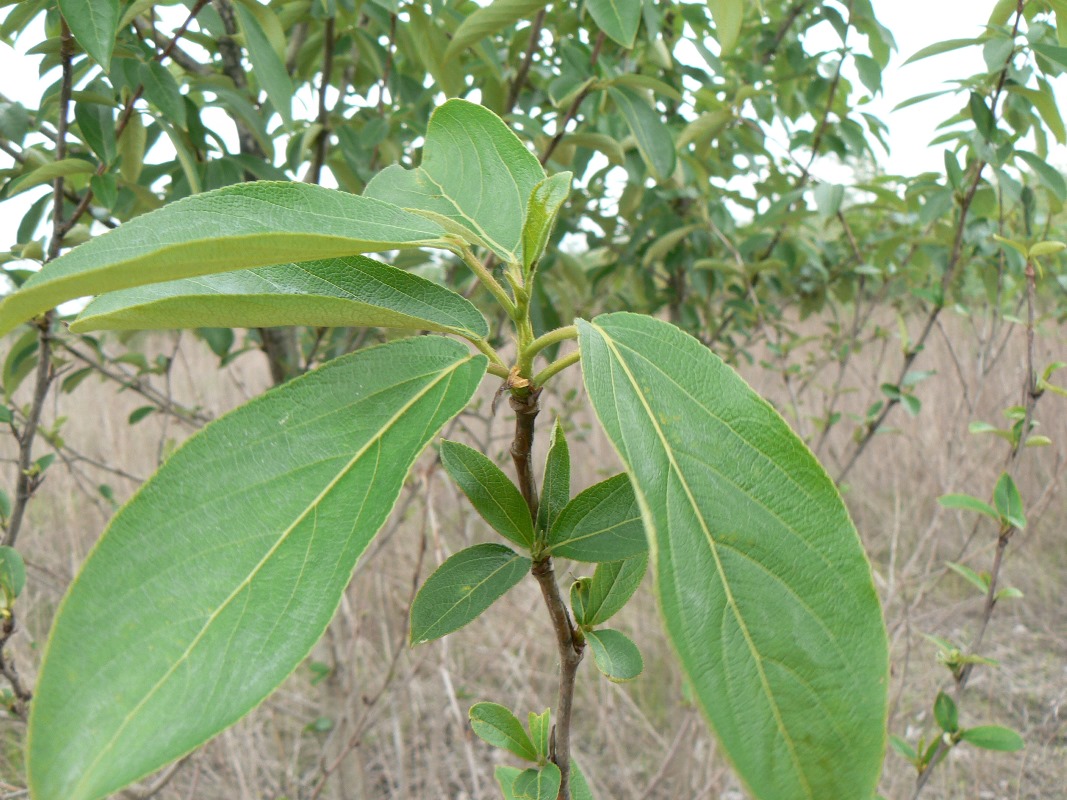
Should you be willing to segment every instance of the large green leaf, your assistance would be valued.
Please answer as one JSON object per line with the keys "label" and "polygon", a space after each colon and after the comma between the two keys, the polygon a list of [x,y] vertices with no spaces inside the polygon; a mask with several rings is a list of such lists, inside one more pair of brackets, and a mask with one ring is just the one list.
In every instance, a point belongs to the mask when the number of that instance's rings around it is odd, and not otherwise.
{"label": "large green leaf", "polygon": [[359,255],[351,257],[259,268],[149,285],[103,294],[90,303],[70,326],[72,331],[221,327],[262,327],[288,325],[389,327],[456,332],[483,338],[488,335],[488,324],[478,310],[462,296],[420,277]]}
{"label": "large green leaf", "polygon": [[420,644],[440,637],[459,629],[475,619],[521,580],[528,571],[532,563],[530,559],[519,555],[506,546],[495,543],[484,543],[465,549],[450,557],[430,576],[419,590],[411,607],[410,620],[410,640],[412,644]]}
{"label": "large green leaf", "polygon": [[715,23],[716,33],[723,55],[727,55],[732,52],[736,45],[741,30],[746,0],[709,0],[709,8]]}
{"label": "large green leaf", "polygon": [[59,0],[59,7],[75,39],[87,53],[107,71],[109,67],[120,19],[120,0]]}
{"label": "large green leaf", "polygon": [[666,322],[634,314],[611,314],[578,323],[585,384],[596,413],[631,476],[649,538],[661,608],[668,634],[704,711],[741,776],[756,797],[777,800],[872,797],[885,751],[888,667],[887,638],[868,563],[851,520],[830,478],[782,418],[705,346]]}
{"label": "large green leaf", "polygon": [[184,199],[136,218],[51,262],[0,303],[0,336],[19,323],[68,299],[146,284],[245,268],[418,246],[446,247],[445,231],[437,224],[387,203],[303,183],[287,182],[257,182],[238,184]]}
{"label": "large green leaf", "polygon": [[665,180],[674,172],[676,161],[675,146],[669,129],[663,122],[658,111],[639,93],[627,87],[611,86],[608,90],[630,128],[640,152],[652,174],[658,180]]}
{"label": "large green leaf", "polygon": [[464,19],[455,32],[442,58],[447,61],[459,53],[486,38],[524,19],[530,19],[546,6],[549,0],[494,0],[492,3],[475,11]]}
{"label": "large green leaf", "polygon": [[633,48],[641,17],[642,4],[641,0],[586,0],[586,9],[602,32],[624,48]]}
{"label": "large green leaf", "polygon": [[291,673],[325,630],[358,559],[392,509],[411,464],[444,423],[466,405],[484,374],[486,359],[454,341],[426,335],[349,355],[273,390],[211,424],[188,440],[114,518],[64,599],[48,643],[32,709],[28,765],[31,794],[39,799],[96,800],[183,755],[244,715]]}
{"label": "large green leaf", "polygon": [[397,165],[386,168],[371,180],[364,193],[365,197],[376,198],[424,215],[473,242],[489,248],[505,262],[522,263],[523,242],[522,238],[527,205],[534,189],[546,176],[537,159],[499,117],[486,108],[464,100],[452,99],[437,108],[430,117],[421,167],[409,171]]}

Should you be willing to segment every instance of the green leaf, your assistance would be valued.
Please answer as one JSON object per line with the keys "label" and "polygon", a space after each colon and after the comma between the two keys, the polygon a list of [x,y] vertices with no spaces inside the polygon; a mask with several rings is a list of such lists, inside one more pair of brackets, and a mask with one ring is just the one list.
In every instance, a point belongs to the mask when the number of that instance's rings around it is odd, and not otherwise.
{"label": "green leaf", "polygon": [[525,770],[516,777],[513,786],[513,791],[516,797],[532,800],[556,800],[562,780],[560,770],[556,764],[549,762],[539,768]]}
{"label": "green leaf", "polygon": [[78,102],[75,106],[75,119],[81,132],[81,138],[105,164],[111,164],[117,154],[114,113],[113,109],[96,103]]}
{"label": "green leaf", "polygon": [[[10,607],[11,603],[20,595],[25,585],[25,566],[22,557],[14,548],[7,546],[0,546],[0,600],[4,600],[4,607]],[[10,512],[1,515],[6,518]]]}
{"label": "green leaf", "polygon": [[562,427],[557,419],[554,425],[542,483],[542,491],[538,511],[537,528],[542,531],[549,531],[570,500],[570,457],[567,441]]}
{"label": "green leaf", "polygon": [[974,586],[983,594],[987,593],[989,588],[989,579],[980,575],[970,568],[958,563],[952,562],[946,562],[947,567],[962,577]]}
{"label": "green leaf", "polygon": [[1020,530],[1026,529],[1026,520],[1022,498],[1014,481],[1007,472],[1001,474],[994,490],[994,505],[1001,519],[1005,522]]}
{"label": "green leaf", "polygon": [[76,41],[95,61],[108,71],[120,20],[120,0],[59,0],[59,7]]}
{"label": "green leaf", "polygon": [[646,553],[623,560],[598,564],[591,579],[586,579],[581,590],[581,613],[575,607],[575,614],[579,623],[588,627],[602,624],[623,608],[640,585],[646,571],[648,559]]}
{"label": "green leaf", "polygon": [[21,146],[24,139],[30,128],[30,118],[27,109],[18,102],[0,102],[0,134],[16,145]]}
{"label": "green leaf", "polygon": [[52,262],[0,302],[0,335],[11,330],[15,325],[66,300],[144,284],[246,268],[401,248],[444,245],[444,230],[428,220],[378,200],[351,195],[313,185],[291,182],[256,182],[233,185],[181,200],[136,218],[76,248]]}
{"label": "green leaf", "polygon": [[[162,113],[163,117],[179,127],[185,129],[187,123],[186,108],[178,83],[170,71],[157,61],[152,61],[142,67],[140,74],[146,98]],[[243,8],[239,3],[237,8]]]}
{"label": "green leaf", "polygon": [[1025,98],[1032,104],[1058,143],[1062,144],[1067,143],[1067,128],[1057,105],[1055,97],[1051,88],[1047,83],[1043,83],[1041,90],[1012,85],[1007,87],[1010,92]]}
{"label": "green leaf", "polygon": [[29,784],[34,797],[94,800],[115,791],[187,753],[255,707],[303,661],[330,621],[359,557],[389,515],[411,465],[438,430],[468,403],[484,374],[487,360],[454,340],[425,335],[350,354],[272,390],[210,424],[186,441],[113,519],[63,601],[45,653],[30,717]]}
{"label": "green leaf", "polygon": [[980,726],[964,730],[961,735],[961,740],[983,749],[998,751],[1011,752],[1022,750],[1025,746],[1025,740],[1015,731],[1005,727],[993,725],[987,726]]}
{"label": "green leaf", "polygon": [[934,713],[935,719],[943,731],[950,733],[955,733],[959,727],[959,720],[958,709],[953,699],[942,691],[939,691],[934,704]]}
{"label": "green leaf", "polygon": [[413,645],[439,638],[464,626],[475,619],[521,580],[530,568],[531,560],[517,554],[507,547],[496,543],[486,543],[467,548],[451,556],[430,576],[419,590],[411,607],[410,620],[410,640]]}
{"label": "green leaf", "polygon": [[528,548],[534,544],[534,531],[529,509],[519,490],[492,460],[481,453],[463,444],[446,440],[442,442],[440,452],[442,464],[479,513],[493,529],[509,540]]}
{"label": "green leaf", "polygon": [[259,21],[253,13],[241,3],[235,3],[235,9],[239,25],[244,35],[249,59],[252,66],[251,74],[255,76],[261,89],[265,91],[269,100],[286,124],[291,122],[291,110],[293,91],[293,85],[283,61],[276,52]]}
{"label": "green leaf", "polygon": [[1029,257],[1040,257],[1050,255],[1054,255],[1061,252],[1067,248],[1067,243],[1056,241],[1043,241],[1034,244],[1029,250]]}
{"label": "green leaf", "polygon": [[476,735],[492,746],[507,750],[517,756],[529,761],[537,761],[537,751],[522,725],[510,710],[499,704],[488,702],[481,702],[471,707],[469,712],[472,728]]}
{"label": "green leaf", "polygon": [[723,55],[729,55],[735,49],[741,30],[745,7],[745,0],[708,0],[708,4],[715,26],[715,33]]}
{"label": "green leaf", "polygon": [[584,774],[577,763],[572,757],[570,767],[570,786],[571,800],[595,800],[594,796]]}
{"label": "green leaf", "polygon": [[66,178],[81,175],[90,175],[94,173],[96,168],[91,162],[77,158],[68,158],[41,166],[12,181],[7,190],[7,196],[10,197],[38,185],[51,182],[60,177]]}
{"label": "green leaf", "polygon": [[534,18],[539,11],[547,5],[548,0],[494,0],[490,5],[479,8],[464,19],[453,35],[452,39],[443,55],[443,61],[447,62],[461,52],[480,42],[484,38],[491,36],[522,20]]}
{"label": "green leaf", "polygon": [[704,345],[662,320],[620,312],[577,323],[585,385],[599,420],[632,478],[650,543],[662,615],[670,638],[701,705],[742,778],[757,798],[864,797],[872,795],[881,771],[886,733],[888,665],[887,637],[868,561],[837,489],[811,453],[777,413]]}
{"label": "green leaf", "polygon": [[613,682],[624,682],[634,679],[640,675],[644,668],[643,659],[636,645],[622,633],[611,629],[601,629],[593,631],[586,631],[585,637],[598,669]]}
{"label": "green leaf", "polygon": [[90,303],[70,326],[73,331],[224,327],[264,327],[292,325],[331,327],[363,326],[434,330],[484,338],[490,331],[483,315],[465,298],[424,278],[361,256],[351,257],[273,266],[155,284],[103,294]]}
{"label": "green leaf", "polygon": [[907,65],[927,58],[967,47],[979,45],[984,42],[984,38],[969,38],[965,39],[955,39],[939,42],[921,49],[906,60],[903,65]]}
{"label": "green leaf", "polygon": [[665,180],[671,176],[675,168],[675,146],[669,129],[663,122],[659,114],[642,95],[628,88],[613,86],[607,90],[617,105],[634,137],[640,152],[653,176],[658,180]]}
{"label": "green leaf", "polygon": [[39,335],[36,329],[32,328],[27,330],[11,345],[3,365],[2,378],[4,394],[10,399],[21,383],[36,367],[39,348]]}
{"label": "green leaf", "polygon": [[633,48],[640,23],[642,8],[642,0],[586,0],[585,7],[595,23],[606,36],[625,48]]}
{"label": "green leaf", "polygon": [[538,757],[548,758],[550,754],[551,730],[551,718],[550,709],[546,709],[540,715],[529,711],[528,718],[528,726]]}
{"label": "green leaf", "polygon": [[494,775],[501,789],[504,800],[521,800],[514,792],[514,784],[518,776],[522,774],[523,770],[515,767],[499,765],[494,769]]}
{"label": "green leaf", "polygon": [[575,497],[562,511],[549,533],[548,542],[551,555],[589,562],[616,561],[645,552],[648,546],[636,497],[629,478],[623,473],[588,488]]}
{"label": "green leaf", "polygon": [[452,99],[437,108],[430,117],[421,167],[408,171],[396,164],[377,174],[367,186],[363,196],[386,201],[423,215],[472,242],[486,247],[507,263],[523,263],[523,230],[529,200],[536,186],[545,179],[544,171],[537,159],[499,117],[486,108],[464,100]]}
{"label": "green leaf", "polygon": [[136,424],[157,410],[155,405],[146,405],[136,409],[128,416],[128,424],[132,426]]}
{"label": "green leaf", "polygon": [[569,196],[573,174],[569,172],[562,172],[543,180],[535,186],[527,204],[527,211],[522,233],[523,268],[529,271],[543,254],[563,204]]}

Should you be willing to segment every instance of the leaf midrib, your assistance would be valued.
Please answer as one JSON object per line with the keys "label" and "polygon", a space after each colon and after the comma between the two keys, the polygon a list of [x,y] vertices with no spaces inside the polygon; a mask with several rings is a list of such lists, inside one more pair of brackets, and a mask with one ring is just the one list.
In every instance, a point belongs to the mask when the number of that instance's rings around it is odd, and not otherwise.
{"label": "leaf midrib", "polygon": [[[460,605],[469,601],[472,595],[500,572],[510,567],[517,561],[526,559],[522,556],[513,552],[511,556],[506,562],[502,564],[487,575],[480,581],[472,586],[470,591],[465,593],[461,598],[454,603],[447,609],[429,625],[425,629],[426,633],[431,633],[441,622],[446,617],[450,614]],[[420,638],[419,643],[429,640],[425,638]]]}
{"label": "leaf midrib", "polygon": [[248,586],[263,566],[277,551],[296,527],[313,511],[317,512],[318,506],[326,496],[366,453],[403,415],[442,381],[475,357],[469,356],[452,364],[401,406],[397,411],[354,455],[345,466],[319,493],[297,517],[283,530],[274,544],[231,593],[207,619],[201,629],[183,652],[137,704],[125,717],[115,732],[86,769],[72,793],[76,796],[92,775],[103,757],[111,750],[135,716],[175,673],[178,667],[188,659],[214,622],[244,588]]}
{"label": "leaf midrib", "polygon": [[[814,800],[814,795],[803,770],[791,736],[789,735],[763,666],[763,659],[752,638],[751,634],[738,606],[717,550],[717,545],[696,502],[689,485],[674,459],[673,451],[639,385],[612,339],[603,328],[590,321],[590,326],[600,333],[606,345],[611,351],[630,384],[650,421],[668,459],[671,469],[677,476],[709,547],[729,606],[754,661],[761,686],[772,711],[776,725],[785,745],[794,769],[809,799]],[[635,491],[643,495],[639,487],[635,486]],[[654,523],[650,513],[647,522]],[[647,501],[643,504],[649,508]]]}

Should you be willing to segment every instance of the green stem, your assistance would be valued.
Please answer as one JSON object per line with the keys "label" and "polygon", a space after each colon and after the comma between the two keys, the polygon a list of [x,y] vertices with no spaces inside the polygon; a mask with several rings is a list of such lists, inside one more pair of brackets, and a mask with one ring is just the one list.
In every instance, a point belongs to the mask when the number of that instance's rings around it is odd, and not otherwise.
{"label": "green stem", "polygon": [[535,339],[525,348],[520,358],[520,364],[522,359],[527,359],[532,363],[533,358],[541,351],[555,344],[568,340],[577,339],[578,335],[577,327],[573,325],[563,327],[550,331]]}
{"label": "green stem", "polygon": [[580,361],[580,351],[577,350],[556,360],[534,376],[531,380],[532,385],[538,387],[542,386],[552,377],[561,371]]}
{"label": "green stem", "polygon": [[507,294],[501,285],[475,256],[466,244],[460,244],[458,251],[464,261],[479,280],[490,292],[507,313],[511,319],[516,320],[517,316],[517,308],[515,303]]}

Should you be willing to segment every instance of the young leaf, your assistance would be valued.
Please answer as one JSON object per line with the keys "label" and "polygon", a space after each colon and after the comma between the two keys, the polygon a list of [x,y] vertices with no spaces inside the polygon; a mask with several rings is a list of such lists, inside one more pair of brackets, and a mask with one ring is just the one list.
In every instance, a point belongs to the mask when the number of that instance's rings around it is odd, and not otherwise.
{"label": "young leaf", "polygon": [[519,757],[529,761],[537,761],[537,751],[522,725],[512,712],[503,706],[495,703],[482,702],[470,707],[469,715],[474,733],[490,745],[507,750]]}
{"label": "young leaf", "polygon": [[889,735],[889,744],[892,749],[907,760],[913,764],[917,764],[918,760],[918,755],[914,748],[904,739],[895,735]]}
{"label": "young leaf", "polygon": [[1019,530],[1025,529],[1026,521],[1022,498],[1014,481],[1008,473],[1002,473],[994,489],[994,504],[1001,519]]}
{"label": "young leaf", "polygon": [[19,290],[0,301],[0,335],[10,331],[15,325],[68,299],[135,286],[238,269],[401,248],[445,245],[441,226],[387,203],[303,183],[265,182],[242,183],[186,198],[132,220],[70,251],[29,278]]}
{"label": "young leaf", "polygon": [[640,584],[646,571],[648,558],[646,554],[641,554],[621,561],[602,563],[598,564],[594,573],[582,595],[582,614],[575,609],[579,624],[593,626],[602,624],[623,608]]}
{"label": "young leaf", "polygon": [[113,519],[63,601],[45,653],[30,717],[29,784],[35,797],[93,800],[115,791],[188,752],[250,711],[298,666],[327,627],[358,558],[389,515],[412,463],[443,424],[467,404],[484,374],[487,360],[456,341],[425,335],[348,355],[272,390],[210,424],[186,441]]}
{"label": "young leaf", "polygon": [[378,173],[365,188],[364,197],[383,200],[427,217],[472,242],[489,248],[506,263],[522,263],[523,228],[527,215],[527,205],[534,189],[546,176],[537,159],[502,120],[490,110],[465,100],[451,99],[435,109],[429,121],[421,166],[410,171],[396,164]]}
{"label": "young leaf", "polygon": [[642,7],[641,0],[586,0],[585,7],[595,23],[606,36],[625,48],[633,48],[640,22]]}
{"label": "young leaf", "polygon": [[467,548],[451,556],[430,576],[419,590],[412,605],[410,616],[410,640],[412,644],[420,644],[443,636],[462,627],[475,619],[521,580],[530,568],[531,560],[517,554],[507,547],[493,542]]}
{"label": "young leaf", "polygon": [[21,593],[25,585],[25,566],[20,554],[14,548],[7,546],[0,546],[0,601],[4,601],[3,607],[8,607]]}
{"label": "young leaf", "polygon": [[557,419],[553,428],[550,447],[546,459],[541,498],[538,510],[537,528],[548,532],[570,500],[570,457],[567,441],[562,427]]}
{"label": "young leaf", "polygon": [[622,633],[611,629],[585,631],[585,635],[587,643],[593,655],[597,668],[613,682],[625,682],[638,677],[644,668],[643,659],[636,645]]}
{"label": "young leaf", "polygon": [[532,800],[556,800],[562,780],[560,770],[556,764],[549,762],[539,768],[525,770],[516,777],[513,786],[513,791],[516,797]]}
{"label": "young leaf", "polygon": [[1025,748],[1025,740],[1015,731],[1001,726],[989,725],[965,729],[961,734],[961,740],[983,749],[1008,752],[1014,752]]}
{"label": "young leaf", "polygon": [[148,285],[104,294],[92,301],[71,325],[71,331],[160,329],[171,328],[266,327],[288,325],[333,327],[364,326],[436,330],[484,338],[490,332],[484,317],[467,299],[452,291],[406,271],[360,256],[264,267]]}
{"label": "young leaf", "polygon": [[500,765],[494,769],[494,775],[501,789],[503,800],[523,800],[514,793],[514,784],[518,777],[522,774],[523,770],[515,767]]}
{"label": "young leaf", "polygon": [[555,556],[590,562],[617,561],[645,552],[648,546],[637,502],[630,480],[626,474],[619,474],[585,490],[575,497],[562,511],[552,527],[548,539],[550,551]]}
{"label": "young leaf", "polygon": [[975,497],[964,494],[947,494],[938,498],[939,504],[948,509],[956,509],[973,511],[987,516],[995,520],[999,520],[999,515],[993,507]]}
{"label": "young leaf", "polygon": [[534,531],[529,509],[517,487],[488,457],[465,445],[447,440],[442,442],[440,452],[443,466],[482,517],[500,534],[511,541],[528,548],[534,544]]}
{"label": "young leaf", "polygon": [[442,60],[446,62],[459,53],[486,38],[522,20],[534,18],[539,11],[547,5],[548,0],[495,0],[490,4],[482,7],[465,17],[457,29],[444,53]]}
{"label": "young leaf", "polygon": [[942,691],[939,691],[934,706],[934,713],[936,721],[943,731],[950,733],[955,733],[959,727],[959,718],[957,706],[953,699]]}
{"label": "young leaf", "polygon": [[988,592],[989,586],[988,577],[984,577],[964,565],[952,562],[947,562],[946,566],[969,582],[984,594]]}
{"label": "young leaf", "polygon": [[569,782],[570,786],[571,800],[596,800],[584,775],[577,762],[572,758],[570,764],[570,778]]}
{"label": "young leaf", "polygon": [[120,15],[120,0],[59,0],[60,10],[76,41],[106,72],[110,69],[110,62],[119,25]]}
{"label": "young leaf", "polygon": [[598,418],[632,478],[652,550],[661,609],[667,631],[700,704],[744,781],[758,798],[871,796],[881,772],[886,733],[888,666],[887,637],[869,565],[855,529],[833,483],[811,453],[777,413],[704,345],[662,320],[622,312],[577,322],[585,385]]}
{"label": "young leaf", "polygon": [[539,715],[529,711],[528,715],[530,736],[534,744],[538,756],[546,758],[550,755],[551,719],[550,710],[546,709]]}
{"label": "young leaf", "polygon": [[658,180],[665,180],[674,172],[676,155],[674,143],[669,129],[663,122],[659,114],[642,95],[629,88],[614,86],[608,88],[609,95],[613,98],[633,134],[640,152],[653,176]]}
{"label": "young leaf", "polygon": [[562,172],[543,180],[535,186],[529,199],[522,234],[523,266],[528,272],[543,254],[560,210],[569,195],[573,174],[569,172]]}

